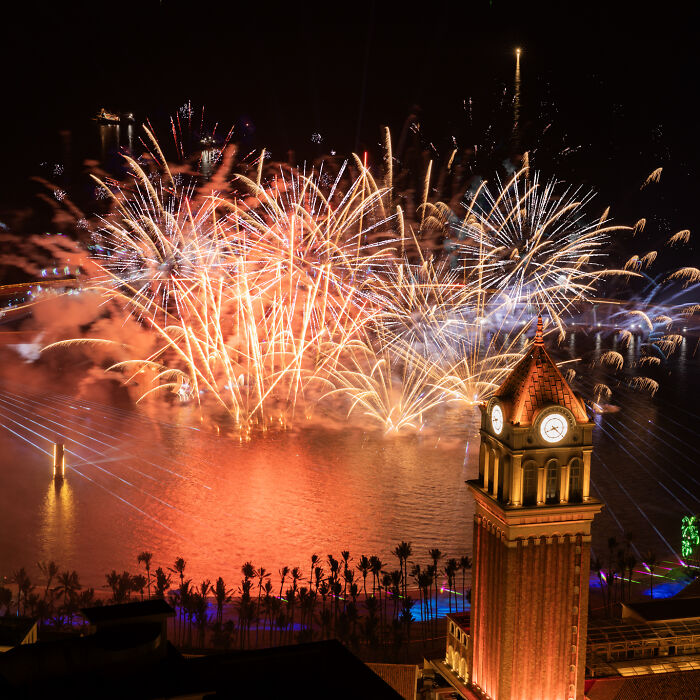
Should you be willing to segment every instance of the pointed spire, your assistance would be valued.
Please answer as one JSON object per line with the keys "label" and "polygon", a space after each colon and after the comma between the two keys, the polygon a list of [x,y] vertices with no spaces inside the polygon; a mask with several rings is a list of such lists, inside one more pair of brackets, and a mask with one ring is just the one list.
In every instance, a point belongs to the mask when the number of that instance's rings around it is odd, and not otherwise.
{"label": "pointed spire", "polygon": [[536,334],[534,340],[534,344],[538,346],[544,346],[543,335],[543,326],[542,317],[539,313],[537,320],[537,327]]}

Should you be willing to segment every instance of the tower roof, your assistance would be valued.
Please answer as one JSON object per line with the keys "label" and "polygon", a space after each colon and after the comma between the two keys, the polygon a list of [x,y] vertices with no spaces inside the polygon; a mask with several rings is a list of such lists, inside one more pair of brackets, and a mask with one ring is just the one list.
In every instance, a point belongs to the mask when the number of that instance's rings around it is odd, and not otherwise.
{"label": "tower roof", "polygon": [[583,402],[570,387],[544,348],[542,319],[538,316],[537,331],[532,345],[526,354],[517,364],[496,392],[494,396],[511,404],[511,409],[508,413],[509,419],[515,424],[528,425],[532,423],[539,410],[553,404],[562,406],[571,411],[578,422],[585,423],[589,421]]}

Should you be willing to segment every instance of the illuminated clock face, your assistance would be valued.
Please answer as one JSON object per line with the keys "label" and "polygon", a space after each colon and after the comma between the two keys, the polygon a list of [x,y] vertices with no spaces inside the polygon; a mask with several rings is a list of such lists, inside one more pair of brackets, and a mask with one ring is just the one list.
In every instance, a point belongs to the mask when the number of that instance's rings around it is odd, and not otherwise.
{"label": "illuminated clock face", "polygon": [[554,413],[546,416],[542,422],[540,428],[541,437],[548,442],[554,443],[563,439],[567,432],[568,428],[568,424],[566,419],[562,414]]}
{"label": "illuminated clock face", "polygon": [[496,434],[501,434],[503,427],[503,415],[501,407],[497,403],[492,410],[491,417],[491,421],[493,429]]}

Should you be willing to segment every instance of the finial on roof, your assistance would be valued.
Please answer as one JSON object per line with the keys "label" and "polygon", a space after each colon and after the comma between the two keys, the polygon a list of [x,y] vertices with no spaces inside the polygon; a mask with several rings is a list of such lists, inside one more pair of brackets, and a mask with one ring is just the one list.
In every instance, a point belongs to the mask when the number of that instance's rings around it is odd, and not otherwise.
{"label": "finial on roof", "polygon": [[544,346],[543,335],[543,324],[541,315],[538,315],[537,322],[537,327],[534,342],[535,345]]}

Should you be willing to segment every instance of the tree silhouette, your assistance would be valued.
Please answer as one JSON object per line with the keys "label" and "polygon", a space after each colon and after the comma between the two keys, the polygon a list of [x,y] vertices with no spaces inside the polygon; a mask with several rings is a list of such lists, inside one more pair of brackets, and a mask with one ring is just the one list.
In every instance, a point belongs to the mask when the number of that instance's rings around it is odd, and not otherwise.
{"label": "tree silhouette", "polygon": [[137,557],[137,563],[142,564],[143,562],[146,572],[146,576],[148,593],[148,597],[151,598],[151,576],[150,571],[153,554],[147,551],[142,551]]}

